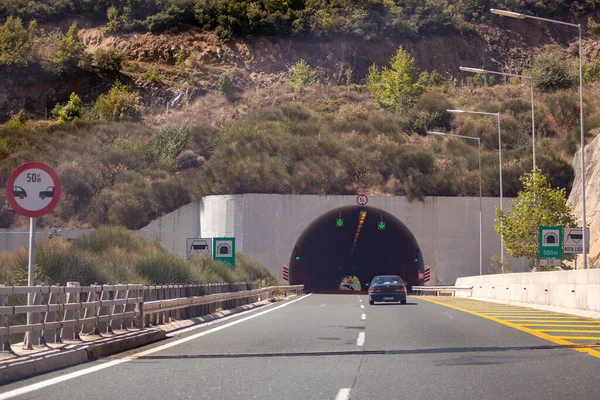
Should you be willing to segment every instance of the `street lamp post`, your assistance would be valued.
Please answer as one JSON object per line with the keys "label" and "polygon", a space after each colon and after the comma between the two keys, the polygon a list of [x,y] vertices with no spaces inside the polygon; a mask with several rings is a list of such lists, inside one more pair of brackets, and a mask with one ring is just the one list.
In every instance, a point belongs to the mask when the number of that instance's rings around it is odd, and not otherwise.
{"label": "street lamp post", "polygon": [[474,73],[485,74],[494,74],[504,76],[521,78],[522,79],[528,79],[530,82],[531,110],[532,120],[532,143],[533,171],[535,171],[536,167],[536,138],[535,129],[534,106],[534,93],[533,80],[532,76],[507,73],[500,72],[481,69],[476,68],[462,67],[458,68],[462,71]]}
{"label": "street lamp post", "polygon": [[579,86],[580,108],[580,142],[581,170],[582,192],[582,238],[583,268],[587,270],[587,265],[586,242],[590,239],[586,237],[586,215],[585,192],[585,155],[584,151],[585,145],[583,115],[583,90],[582,67],[583,62],[582,45],[582,31],[581,24],[576,24],[570,23],[538,17],[528,15],[504,10],[491,9],[491,12],[498,15],[521,19],[531,19],[578,28],[579,46]]}
{"label": "street lamp post", "polygon": [[[498,135],[499,167],[500,205],[500,210],[503,211],[503,194],[502,171],[502,153],[501,132],[501,128],[500,113],[481,112],[477,111],[457,110],[447,110],[447,112],[454,113],[462,113],[482,115],[497,116]],[[503,235],[501,232],[501,270],[504,274],[504,248]]]}
{"label": "street lamp post", "polygon": [[473,140],[477,140],[478,146],[479,168],[479,260],[479,275],[482,275],[482,180],[481,157],[481,142],[479,137],[475,137],[453,134],[441,132],[428,131],[428,134],[433,134],[437,135],[455,137],[469,139]]}

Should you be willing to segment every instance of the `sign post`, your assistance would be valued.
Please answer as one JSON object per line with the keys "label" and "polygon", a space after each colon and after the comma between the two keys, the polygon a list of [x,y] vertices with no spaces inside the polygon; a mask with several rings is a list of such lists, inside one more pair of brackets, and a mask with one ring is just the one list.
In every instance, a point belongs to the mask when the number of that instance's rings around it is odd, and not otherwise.
{"label": "sign post", "polygon": [[540,265],[561,265],[563,254],[563,228],[560,226],[540,226],[539,231],[539,251]]}
{"label": "sign post", "polygon": [[214,260],[223,262],[230,265],[231,267],[235,267],[235,238],[213,238],[213,256]]}
{"label": "sign post", "polygon": [[[53,210],[60,198],[61,188],[59,177],[53,169],[45,164],[37,162],[29,162],[20,166],[13,171],[8,179],[6,191],[8,202],[18,214],[29,217],[30,221],[28,274],[28,286],[34,286],[35,248],[35,234],[37,218],[46,214]],[[31,349],[34,342],[39,341],[39,333],[28,333],[25,338],[25,345],[27,349]],[[39,323],[39,313],[27,312],[27,325]],[[28,293],[28,306],[33,305],[34,294]]]}

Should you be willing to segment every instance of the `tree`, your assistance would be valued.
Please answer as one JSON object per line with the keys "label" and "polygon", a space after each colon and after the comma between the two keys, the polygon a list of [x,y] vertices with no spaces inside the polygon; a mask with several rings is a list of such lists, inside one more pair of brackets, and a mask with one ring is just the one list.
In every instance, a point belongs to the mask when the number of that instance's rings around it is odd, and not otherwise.
{"label": "tree", "polygon": [[539,226],[556,226],[571,227],[575,226],[575,220],[572,211],[571,206],[567,204],[566,189],[553,188],[539,169],[537,169],[529,173],[524,174],[520,179],[523,184],[523,190],[518,193],[518,197],[511,202],[511,211],[503,212],[497,207],[496,211],[497,217],[495,227],[497,232],[504,237],[504,245],[510,255],[514,257],[527,257],[533,261],[533,265],[539,269]]}
{"label": "tree", "polygon": [[419,75],[419,70],[416,66],[413,57],[401,47],[400,47],[395,55],[391,60],[391,68],[384,67],[380,72],[376,65],[371,66],[367,78],[367,86],[369,90],[381,107],[390,111],[398,111],[405,110],[414,104],[423,92],[423,87],[418,83]]}
{"label": "tree", "polygon": [[61,40],[59,44],[57,53],[54,62],[64,67],[71,68],[77,65],[84,55],[85,49],[85,45],[79,37],[78,34],[78,25],[77,21],[74,21],[67,33]]}
{"label": "tree", "polygon": [[128,87],[116,81],[107,94],[100,95],[94,104],[91,114],[91,119],[114,121],[134,121],[140,119],[140,104],[139,96],[135,93],[130,91]]}
{"label": "tree", "polygon": [[316,78],[315,74],[311,69],[310,65],[301,59],[293,66],[288,70],[288,78],[290,82],[293,86],[309,86],[316,82]]}
{"label": "tree", "polygon": [[[15,67],[26,67],[32,59],[33,48],[30,39],[30,34],[24,27],[21,18],[8,17],[4,25],[0,26],[0,65],[8,68]],[[37,23],[33,22],[36,27]]]}
{"label": "tree", "polygon": [[571,60],[564,60],[560,52],[552,49],[543,52],[536,57],[534,63],[532,70],[532,77],[535,86],[543,91],[548,92],[572,87],[577,82]]}
{"label": "tree", "polygon": [[53,111],[53,113],[57,118],[60,122],[66,122],[73,121],[81,117],[81,99],[77,94],[73,92],[70,96],[69,102],[64,106],[57,105]]}

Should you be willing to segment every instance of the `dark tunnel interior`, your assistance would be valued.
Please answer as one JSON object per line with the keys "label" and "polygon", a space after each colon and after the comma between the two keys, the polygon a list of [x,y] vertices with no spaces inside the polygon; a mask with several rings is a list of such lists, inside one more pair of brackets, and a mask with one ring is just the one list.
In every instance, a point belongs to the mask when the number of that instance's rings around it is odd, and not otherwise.
{"label": "dark tunnel interior", "polygon": [[415,285],[421,284],[424,261],[416,239],[404,224],[391,214],[375,208],[366,206],[347,206],[328,211],[307,226],[298,239],[291,255],[290,264],[290,284],[304,284],[307,291],[324,291],[337,290],[343,277],[355,275],[359,279],[364,290],[365,286],[375,275],[390,274],[399,275],[406,281],[409,290]]}

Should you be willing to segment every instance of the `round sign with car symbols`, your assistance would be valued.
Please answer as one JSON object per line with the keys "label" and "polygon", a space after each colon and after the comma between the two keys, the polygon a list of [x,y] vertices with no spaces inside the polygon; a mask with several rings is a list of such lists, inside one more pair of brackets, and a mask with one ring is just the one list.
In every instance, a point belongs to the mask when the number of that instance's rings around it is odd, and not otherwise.
{"label": "round sign with car symbols", "polygon": [[30,162],[22,165],[15,169],[10,176],[7,183],[7,198],[10,204],[18,214],[33,218],[42,216],[53,210],[59,200],[61,192],[61,187],[58,175],[50,166],[39,162]]}

